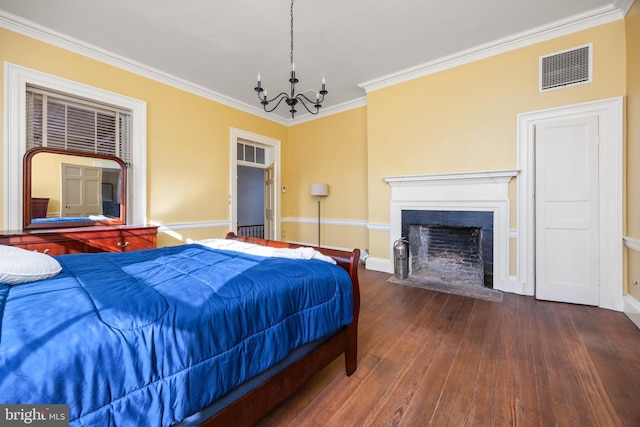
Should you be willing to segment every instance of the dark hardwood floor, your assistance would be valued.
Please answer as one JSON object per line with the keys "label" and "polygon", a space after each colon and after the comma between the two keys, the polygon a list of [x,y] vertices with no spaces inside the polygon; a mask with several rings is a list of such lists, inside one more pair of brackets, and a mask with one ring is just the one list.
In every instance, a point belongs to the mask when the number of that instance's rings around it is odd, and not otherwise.
{"label": "dark hardwood floor", "polygon": [[362,300],[359,335],[359,366],[352,378],[344,375],[344,358],[337,359],[258,424],[264,426],[580,426],[640,426],[640,331],[624,314],[593,307],[538,301],[531,297],[506,294],[500,303],[441,293],[387,282],[389,275],[360,269],[360,280]]}

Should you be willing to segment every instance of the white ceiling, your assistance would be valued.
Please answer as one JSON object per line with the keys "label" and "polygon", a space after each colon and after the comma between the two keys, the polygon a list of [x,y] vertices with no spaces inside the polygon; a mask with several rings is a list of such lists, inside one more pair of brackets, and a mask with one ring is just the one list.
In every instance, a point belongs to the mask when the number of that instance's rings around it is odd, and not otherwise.
{"label": "white ceiling", "polygon": [[[322,110],[325,114],[364,102],[365,90],[383,86],[387,82],[427,73],[431,68],[533,42],[541,37],[548,37],[622,18],[634,0],[439,0],[297,0],[294,6],[294,57],[299,91],[318,90],[322,76],[326,76],[328,94]],[[261,114],[254,88],[258,71],[270,97],[288,89],[290,44],[290,0],[190,0],[178,1],[156,0],[0,0],[0,26],[86,53],[90,50],[93,56],[143,73],[254,113]],[[267,116],[286,123],[291,118],[285,105],[277,109],[278,117]]]}

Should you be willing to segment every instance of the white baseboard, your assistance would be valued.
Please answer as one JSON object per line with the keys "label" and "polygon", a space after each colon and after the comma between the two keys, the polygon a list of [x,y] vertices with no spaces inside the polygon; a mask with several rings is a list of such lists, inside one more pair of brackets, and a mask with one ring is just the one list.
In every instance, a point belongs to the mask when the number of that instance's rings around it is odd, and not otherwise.
{"label": "white baseboard", "polygon": [[624,312],[633,322],[636,326],[640,328],[640,302],[632,296],[628,294],[623,296],[624,304]]}
{"label": "white baseboard", "polygon": [[506,292],[512,293],[520,295],[526,295],[531,296],[534,294],[528,294],[526,291],[526,287],[524,283],[518,281],[516,276],[510,276],[508,279],[503,281],[502,284],[501,291]]}
{"label": "white baseboard", "polygon": [[370,256],[366,260],[366,268],[370,270],[378,271],[393,274],[394,270],[393,263],[388,259],[375,258]]}

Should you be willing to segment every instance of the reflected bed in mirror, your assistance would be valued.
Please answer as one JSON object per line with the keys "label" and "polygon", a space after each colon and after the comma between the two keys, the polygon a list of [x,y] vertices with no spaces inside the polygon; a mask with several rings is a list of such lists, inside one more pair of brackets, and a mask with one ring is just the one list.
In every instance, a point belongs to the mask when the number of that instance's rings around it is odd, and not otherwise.
{"label": "reflected bed in mirror", "polygon": [[51,228],[60,228],[102,225],[118,225],[126,223],[126,166],[122,160],[114,156],[48,148],[35,148],[25,153],[24,160],[23,222],[24,229]]}

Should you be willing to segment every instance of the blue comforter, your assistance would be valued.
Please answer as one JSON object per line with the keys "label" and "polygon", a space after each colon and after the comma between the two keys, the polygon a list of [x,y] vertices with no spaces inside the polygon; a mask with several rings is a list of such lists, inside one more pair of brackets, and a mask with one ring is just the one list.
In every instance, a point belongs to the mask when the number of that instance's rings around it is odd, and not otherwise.
{"label": "blue comforter", "polygon": [[63,268],[62,273],[51,279],[14,286],[0,285],[0,403],[65,403],[70,405],[71,426],[101,426],[114,425],[156,426],[176,423],[213,402],[246,380],[274,365],[295,348],[329,334],[352,321],[351,280],[342,268],[322,261],[267,258],[210,249],[196,244],[125,253],[76,254],[57,257]]}

